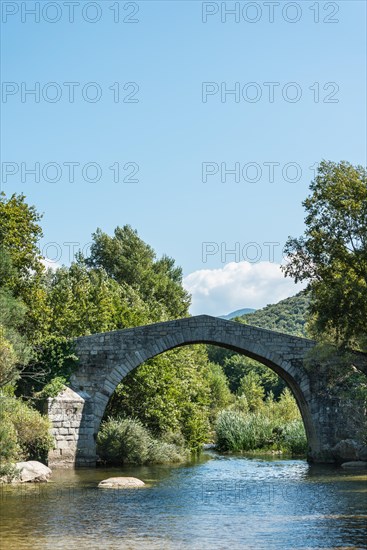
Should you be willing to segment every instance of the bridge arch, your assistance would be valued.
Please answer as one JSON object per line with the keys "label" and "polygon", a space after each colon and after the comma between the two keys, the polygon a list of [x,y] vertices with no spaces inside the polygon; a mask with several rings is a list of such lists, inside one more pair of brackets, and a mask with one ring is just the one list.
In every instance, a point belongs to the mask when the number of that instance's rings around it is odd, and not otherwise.
{"label": "bridge arch", "polygon": [[[297,402],[304,422],[309,448],[309,459],[323,461],[335,438],[327,428],[332,412],[328,406],[325,425],[323,420],[325,403],[321,403],[309,373],[304,365],[305,357],[315,345],[314,341],[204,315],[87,336],[76,339],[76,350],[80,363],[79,367],[72,377],[70,387],[64,394],[49,402],[49,415],[54,425],[53,433],[56,439],[56,447],[50,454],[50,463],[56,465],[93,465],[96,461],[96,438],[107,403],[118,385],[127,374],[149,359],[174,348],[192,344],[205,343],[223,347],[250,357],[269,367],[287,383]],[[66,409],[67,415],[60,421]]]}

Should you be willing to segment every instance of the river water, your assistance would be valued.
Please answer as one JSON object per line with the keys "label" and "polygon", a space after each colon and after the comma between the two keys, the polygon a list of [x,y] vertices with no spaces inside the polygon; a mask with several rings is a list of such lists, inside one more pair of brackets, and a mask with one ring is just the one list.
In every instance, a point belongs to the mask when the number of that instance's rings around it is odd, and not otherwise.
{"label": "river water", "polygon": [[[0,550],[45,549],[146,549],[150,550],[197,549],[282,549],[367,549],[367,471],[348,471],[332,466],[312,466],[301,460],[288,460],[235,457],[226,457],[210,453],[198,461],[182,466],[125,467],[121,469],[91,469],[72,471],[55,471],[50,482],[45,484],[14,486],[2,486],[0,490]],[[98,481],[115,475],[134,476],[146,482],[146,488],[119,490],[97,489]]]}

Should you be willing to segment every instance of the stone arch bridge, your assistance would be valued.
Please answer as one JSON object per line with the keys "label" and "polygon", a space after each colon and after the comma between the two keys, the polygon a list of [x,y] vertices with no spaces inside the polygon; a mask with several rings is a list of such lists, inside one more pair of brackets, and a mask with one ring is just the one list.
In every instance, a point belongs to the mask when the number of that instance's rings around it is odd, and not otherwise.
{"label": "stone arch bridge", "polygon": [[309,445],[308,460],[318,462],[333,462],[336,456],[335,447],[345,440],[361,440],[364,408],[348,402],[330,393],[326,377],[322,372],[305,367],[305,360],[315,345],[314,341],[205,315],[82,337],[76,339],[76,352],[79,358],[79,366],[72,376],[70,387],[55,398],[49,399],[47,404],[48,414],[53,426],[52,431],[55,441],[55,449],[49,453],[49,464],[54,467],[91,466],[96,464],[96,438],[106,406],[116,387],[128,373],[152,357],[180,346],[198,343],[205,343],[224,347],[259,361],[273,370],[287,383],[297,402],[303,418]]}

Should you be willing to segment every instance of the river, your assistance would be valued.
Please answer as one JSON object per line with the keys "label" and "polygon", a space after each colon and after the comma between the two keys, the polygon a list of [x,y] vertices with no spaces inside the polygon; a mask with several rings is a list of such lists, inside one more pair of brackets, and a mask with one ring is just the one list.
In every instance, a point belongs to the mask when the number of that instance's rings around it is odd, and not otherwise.
{"label": "river", "polygon": [[[306,461],[259,458],[230,457],[209,453],[197,461],[183,466],[158,466],[54,471],[51,482],[45,484],[14,486],[2,486],[0,496],[0,550],[45,549],[132,549],[164,550],[183,549],[265,549],[367,549],[367,471],[348,471],[332,466],[309,465]],[[117,475],[135,476],[146,482],[147,486],[140,489],[119,490],[97,489],[98,481]]]}

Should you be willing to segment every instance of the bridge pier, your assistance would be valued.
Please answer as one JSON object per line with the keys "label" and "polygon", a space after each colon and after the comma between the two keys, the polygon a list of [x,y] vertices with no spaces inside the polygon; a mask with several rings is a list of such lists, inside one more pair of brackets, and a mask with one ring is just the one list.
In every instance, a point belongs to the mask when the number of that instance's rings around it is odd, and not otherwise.
{"label": "bridge pier", "polygon": [[95,407],[89,395],[85,392],[81,391],[77,393],[70,388],[67,388],[54,398],[48,398],[47,403],[47,413],[52,425],[51,433],[54,439],[54,448],[49,452],[48,463],[51,468],[68,468],[88,466],[95,467],[97,457],[96,452],[95,429]]}

